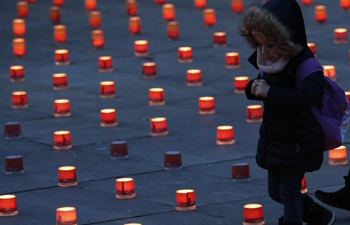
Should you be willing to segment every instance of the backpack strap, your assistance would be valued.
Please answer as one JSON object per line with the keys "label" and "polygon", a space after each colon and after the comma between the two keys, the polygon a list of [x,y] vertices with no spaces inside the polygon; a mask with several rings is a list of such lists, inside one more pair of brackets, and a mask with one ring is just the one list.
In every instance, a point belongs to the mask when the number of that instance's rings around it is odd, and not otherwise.
{"label": "backpack strap", "polygon": [[323,68],[315,58],[310,58],[306,60],[299,65],[296,71],[296,81],[297,83],[301,81],[306,77],[314,72],[323,71]]}

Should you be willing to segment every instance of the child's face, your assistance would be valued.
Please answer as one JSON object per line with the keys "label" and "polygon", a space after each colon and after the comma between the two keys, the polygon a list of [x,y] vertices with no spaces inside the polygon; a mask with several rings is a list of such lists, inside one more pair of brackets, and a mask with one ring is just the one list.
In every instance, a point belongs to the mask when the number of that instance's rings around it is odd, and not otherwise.
{"label": "child's face", "polygon": [[273,62],[277,61],[280,57],[281,56],[275,43],[268,40],[264,35],[259,32],[255,31],[252,31],[252,35],[253,35],[255,39],[258,43],[260,45],[263,56],[269,61]]}

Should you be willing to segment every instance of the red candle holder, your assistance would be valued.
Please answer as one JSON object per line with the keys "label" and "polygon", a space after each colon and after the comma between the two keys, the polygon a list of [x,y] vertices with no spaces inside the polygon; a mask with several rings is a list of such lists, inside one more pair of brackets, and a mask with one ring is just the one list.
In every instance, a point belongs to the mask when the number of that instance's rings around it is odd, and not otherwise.
{"label": "red candle holder", "polygon": [[53,23],[59,23],[61,20],[61,12],[59,7],[57,6],[52,6],[50,9],[50,21]]}
{"label": "red candle holder", "polygon": [[97,6],[97,1],[95,0],[85,0],[85,8],[87,11],[91,11],[96,10]]}
{"label": "red candle holder", "polygon": [[18,214],[17,206],[16,197],[15,195],[0,195],[0,216],[14,216]]}
{"label": "red candle holder", "polygon": [[159,118],[152,118],[151,121],[151,135],[154,136],[163,136],[168,135],[168,131],[166,118],[162,117],[157,117]]}
{"label": "red candle holder", "polygon": [[65,43],[67,40],[66,29],[65,25],[55,25],[54,28],[54,39],[56,43]]}
{"label": "red candle holder", "polygon": [[179,23],[175,21],[171,21],[167,23],[167,34],[168,38],[173,39],[177,39],[179,36]]}
{"label": "red candle holder", "polygon": [[28,102],[27,93],[24,91],[17,91],[12,93],[12,108],[17,109],[29,108],[28,107]]}
{"label": "red candle holder", "polygon": [[181,190],[177,190],[176,193],[176,204],[175,209],[179,211],[189,211],[194,210],[196,209],[195,200],[195,194],[194,190],[190,189],[183,189]]}
{"label": "red candle holder", "polygon": [[4,135],[6,140],[18,139],[22,137],[21,135],[21,131],[20,124],[21,123],[14,121],[10,122],[6,122],[4,128]]}
{"label": "red candle holder", "polygon": [[174,20],[175,18],[175,12],[174,5],[172,4],[164,4],[162,8],[163,19],[167,21]]}
{"label": "red candle holder", "polygon": [[155,78],[156,76],[156,63],[152,62],[145,62],[147,63],[143,63],[142,70],[142,74],[143,78],[147,78],[145,79],[151,78]]}
{"label": "red candle holder", "polygon": [[350,105],[350,91],[345,91],[346,96],[349,103]]}
{"label": "red candle holder", "polygon": [[62,166],[64,167],[59,167],[58,172],[58,186],[63,187],[68,187],[77,186],[78,184],[76,174],[76,168],[73,166]]}
{"label": "red candle holder", "polygon": [[350,7],[350,0],[340,0],[340,5],[342,9],[349,9]]}
{"label": "red candle holder", "polygon": [[69,58],[69,54],[68,50],[64,49],[58,49],[60,50],[55,50],[55,64],[58,65],[69,65],[70,63]]}
{"label": "red candle holder", "polygon": [[126,141],[112,141],[110,145],[110,156],[112,160],[116,159],[121,158],[123,159],[128,158],[128,150]]}
{"label": "red candle holder", "polygon": [[311,50],[315,57],[317,57],[316,44],[314,43],[307,43],[308,46],[310,50]]}
{"label": "red candle holder", "polygon": [[313,2],[313,0],[302,0],[302,4],[307,6],[312,4]]}
{"label": "red candle holder", "polygon": [[135,0],[127,0],[126,3],[126,11],[127,15],[132,16],[133,16],[137,15],[138,11],[137,5],[137,1]]}
{"label": "red candle holder", "polygon": [[321,23],[326,22],[327,18],[327,13],[326,6],[322,5],[318,5],[316,6],[315,7],[314,11],[315,15],[315,19],[317,23],[318,22]]}
{"label": "red candle holder", "polygon": [[58,74],[53,74],[53,89],[56,90],[64,90],[68,88],[68,85],[67,74],[63,73],[56,73]]}
{"label": "red candle holder", "polygon": [[205,8],[207,3],[206,0],[194,0],[194,4],[197,9],[204,9]]}
{"label": "red candle holder", "polygon": [[19,65],[14,65],[16,66],[11,66],[10,69],[10,81],[13,82],[17,81],[22,82],[24,81],[24,70],[23,66]]}
{"label": "red candle holder", "polygon": [[134,42],[134,47],[135,55],[141,57],[148,56],[149,52],[148,54],[148,41],[146,40],[138,40]]}
{"label": "red candle holder", "polygon": [[206,26],[214,26],[216,22],[216,13],[214,9],[205,9],[204,12],[204,22]]}
{"label": "red candle holder", "polygon": [[213,39],[214,47],[225,46],[226,46],[226,33],[224,32],[215,32],[213,35]]}
{"label": "red candle holder", "polygon": [[112,72],[113,70],[112,57],[110,56],[101,56],[100,58],[99,56],[98,64],[99,68],[99,72]]}
{"label": "red candle holder", "polygon": [[265,223],[263,215],[263,210],[262,205],[258,204],[245,204],[243,208],[243,225],[264,225]]}
{"label": "red candle holder", "polygon": [[126,199],[133,198],[136,196],[134,188],[134,183],[133,178],[118,178],[120,179],[116,179],[116,193],[115,197],[119,199]]}
{"label": "red candle holder", "polygon": [[162,88],[150,88],[149,91],[149,105],[153,106],[158,105],[163,105],[165,104],[164,97],[164,89]]}
{"label": "red candle holder", "polygon": [[193,62],[192,49],[191,47],[180,47],[178,50],[178,61],[181,63],[186,63]]}
{"label": "red candle holder", "polygon": [[156,0],[154,1],[158,4],[163,4],[167,1],[165,0]]}
{"label": "red candle holder", "polygon": [[116,96],[115,89],[115,85],[113,81],[102,81],[104,82],[100,82],[100,97],[103,98],[114,98]]}
{"label": "red candle holder", "polygon": [[53,0],[53,5],[58,6],[63,6],[64,2],[64,0]]}
{"label": "red candle holder", "polygon": [[25,21],[24,19],[14,19],[13,22],[13,34],[17,37],[21,37],[25,36],[26,32],[26,28]]}
{"label": "red candle holder", "polygon": [[336,70],[334,65],[323,65],[324,71],[323,69],[324,76],[325,76],[333,81],[337,80],[336,79]]}
{"label": "red candle holder", "polygon": [[13,41],[13,54],[17,57],[24,57],[26,54],[26,52],[25,39],[21,38],[15,38]]}
{"label": "red candle holder", "polygon": [[17,16],[20,18],[24,18],[28,17],[28,6],[27,2],[20,1],[22,2],[17,2]]}
{"label": "red candle holder", "polygon": [[167,170],[178,170],[182,168],[181,153],[178,151],[167,151],[164,156],[164,169]]}
{"label": "red candle holder", "polygon": [[339,147],[329,151],[329,157],[328,164],[331,165],[346,165],[348,163],[347,156],[347,148],[343,145]]}
{"label": "red candle holder", "polygon": [[334,29],[334,43],[337,44],[343,44],[348,43],[347,33],[347,29],[343,28],[336,28],[338,29]]}
{"label": "red candle holder", "polygon": [[6,172],[4,173],[9,174],[20,174],[24,173],[23,162],[22,156],[18,155],[10,155],[12,156],[7,156],[5,159],[5,164]]}
{"label": "red candle holder", "polygon": [[246,121],[249,123],[259,123],[263,121],[263,113],[262,106],[260,105],[251,105],[247,106],[247,116]]}
{"label": "red candle holder", "polygon": [[139,34],[141,31],[141,21],[140,17],[130,17],[129,20],[129,31],[131,35]]}
{"label": "red candle holder", "polygon": [[233,128],[234,127],[225,125],[223,126],[218,126],[217,129],[217,139],[216,141],[217,145],[228,145],[233,144],[235,143],[234,132]]}
{"label": "red candle holder", "polygon": [[67,117],[71,116],[70,105],[70,101],[66,99],[59,99],[54,101],[54,116],[57,117]]}
{"label": "red candle holder", "polygon": [[226,64],[226,68],[232,69],[236,68],[240,68],[240,60],[239,53],[237,52],[228,52],[230,53],[226,53],[226,60],[225,58]]}
{"label": "red candle holder", "polygon": [[77,225],[77,217],[76,208],[74,207],[60,207],[62,208],[57,208],[56,213],[56,225]]}
{"label": "red candle holder", "polygon": [[234,92],[237,94],[241,94],[245,93],[245,88],[249,82],[249,77],[245,76],[238,76],[240,77],[235,77],[234,80]]}
{"label": "red candle holder", "polygon": [[65,149],[69,149],[72,148],[71,137],[70,132],[68,131],[55,131],[54,134],[54,149],[59,150]]}
{"label": "red candle holder", "polygon": [[307,193],[308,191],[306,183],[306,175],[305,173],[302,180],[302,184],[300,192],[303,194]]}
{"label": "red candle holder", "polygon": [[187,86],[201,86],[202,84],[202,79],[201,70],[197,69],[190,69],[192,70],[187,70]]}
{"label": "red candle holder", "polygon": [[232,11],[235,13],[240,13],[242,12],[244,7],[243,4],[243,0],[232,0]]}
{"label": "red candle holder", "polygon": [[102,48],[104,45],[104,34],[102,30],[96,30],[92,31],[92,44],[93,48]]}
{"label": "red candle holder", "polygon": [[89,15],[89,24],[91,28],[97,28],[101,26],[101,13],[98,11],[91,11]]}
{"label": "red candle holder", "polygon": [[26,0],[27,3],[36,3],[36,0]]}
{"label": "red candle holder", "polygon": [[199,100],[199,114],[214,114],[215,112],[215,106],[214,97],[211,97],[207,96],[205,97],[200,97]]}
{"label": "red candle holder", "polygon": [[117,126],[117,119],[116,110],[114,109],[102,109],[100,112],[100,126],[103,127],[112,127]]}
{"label": "red candle holder", "polygon": [[250,181],[250,177],[249,164],[247,163],[236,163],[232,165],[232,181],[236,182],[245,181],[243,182],[248,182]]}

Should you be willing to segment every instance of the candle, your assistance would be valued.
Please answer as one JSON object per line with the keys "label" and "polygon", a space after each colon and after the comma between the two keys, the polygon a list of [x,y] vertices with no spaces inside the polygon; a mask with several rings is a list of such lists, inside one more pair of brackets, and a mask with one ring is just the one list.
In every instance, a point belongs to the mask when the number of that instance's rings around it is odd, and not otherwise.
{"label": "candle", "polygon": [[27,2],[20,1],[22,2],[17,2],[17,16],[20,18],[24,18],[28,17],[28,6]]}
{"label": "candle", "polygon": [[164,89],[162,88],[150,88],[149,91],[149,105],[153,106],[158,105],[163,105],[165,104],[164,97]]}
{"label": "candle", "polygon": [[14,19],[13,22],[13,34],[18,37],[22,37],[25,36],[26,32],[26,28],[25,21],[24,19]]}
{"label": "candle", "polygon": [[144,78],[155,78],[156,76],[156,63],[154,62],[145,62],[147,63],[143,63],[142,70],[143,79]]}
{"label": "candle", "polygon": [[100,59],[98,61],[99,71],[101,72],[112,72],[113,70],[112,57],[110,56],[102,56],[98,58]]}
{"label": "candle", "polygon": [[67,74],[63,73],[56,73],[58,74],[53,74],[53,89],[56,90],[63,90],[68,88]]}
{"label": "candle", "polygon": [[102,81],[104,82],[100,82],[100,97],[103,98],[112,98],[116,96],[115,89],[115,85],[113,81]]}
{"label": "candle", "polygon": [[250,224],[265,224],[263,214],[263,210],[262,205],[258,204],[245,204],[243,208],[243,215],[244,219],[243,220],[243,224],[249,225]]}
{"label": "candle", "polygon": [[334,65],[323,65],[323,67],[324,71],[323,69],[324,76],[332,80],[333,81],[337,80],[336,79],[336,70]]}
{"label": "candle", "polygon": [[26,2],[31,3],[36,3],[36,0],[26,0]]}
{"label": "candle", "polygon": [[181,190],[177,190],[176,193],[176,204],[175,209],[179,211],[187,211],[194,210],[196,209],[195,200],[195,194],[194,190],[190,189],[183,189]]}
{"label": "candle", "polygon": [[207,3],[206,0],[194,0],[195,7],[198,9],[204,9],[205,8]]}
{"label": "candle", "polygon": [[15,195],[11,195],[7,194],[9,195],[0,195],[0,216],[14,216],[18,214],[17,206],[16,197]]}
{"label": "candle", "polygon": [[103,127],[112,127],[117,126],[117,119],[116,110],[114,109],[102,109],[100,112],[100,126]]}
{"label": "candle", "polygon": [[59,23],[61,20],[61,15],[60,8],[56,6],[52,6],[50,9],[50,21],[53,23]]}
{"label": "candle", "polygon": [[151,121],[151,135],[154,136],[161,136],[168,135],[168,131],[166,118],[162,117],[157,117],[159,118],[152,118]]}
{"label": "candle", "polygon": [[134,47],[135,55],[138,56],[143,57],[148,55],[149,54],[148,51],[148,41],[144,40],[136,40],[134,43]]}
{"label": "candle", "polygon": [[14,65],[16,66],[11,66],[10,69],[10,80],[11,82],[18,81],[24,81],[24,70],[23,66],[19,65]]}
{"label": "candle", "polygon": [[8,156],[5,158],[5,162],[6,174],[20,174],[24,173],[23,160],[21,155],[10,155],[12,156]]}
{"label": "candle", "polygon": [[163,4],[167,1],[165,0],[156,0],[154,1],[158,4]]}
{"label": "candle", "polygon": [[341,8],[345,9],[349,9],[350,7],[350,0],[340,0],[340,4]]}
{"label": "candle", "polygon": [[350,91],[345,91],[346,96],[349,103],[350,105]]}
{"label": "candle", "polygon": [[243,10],[243,0],[232,0],[232,11],[235,13],[241,13]]}
{"label": "candle", "polygon": [[97,28],[101,26],[101,13],[98,11],[91,11],[89,14],[89,23],[91,28]]}
{"label": "candle", "polygon": [[234,92],[238,94],[240,94],[245,93],[245,88],[249,82],[249,77],[245,76],[238,76],[240,77],[235,77],[234,80]]}
{"label": "candle", "polygon": [[191,47],[180,47],[178,50],[178,59],[180,63],[189,62],[193,62],[192,49]]}
{"label": "candle", "polygon": [[172,4],[164,4],[162,8],[163,18],[163,19],[167,21],[172,20],[176,19],[175,18],[175,12],[174,5]]}
{"label": "candle", "polygon": [[64,49],[58,49],[60,50],[55,50],[55,64],[58,65],[68,65],[70,64],[69,59],[69,54],[68,50]]}
{"label": "candle", "polygon": [[214,9],[205,9],[204,12],[204,21],[205,25],[210,26],[214,26],[216,22],[216,13]]}
{"label": "candle", "polygon": [[313,0],[302,0],[302,4],[305,5],[311,5],[313,2]]}
{"label": "candle", "polygon": [[325,22],[327,19],[327,15],[326,6],[322,5],[316,5],[314,11],[315,15],[315,19],[316,21],[322,23],[320,22]]}
{"label": "candle", "polygon": [[175,21],[171,21],[167,23],[167,32],[168,38],[173,39],[175,39],[179,37],[179,23]]}
{"label": "candle", "polygon": [[129,30],[130,34],[134,35],[135,34],[139,34],[141,31],[141,21],[140,17],[130,17],[129,20]]}
{"label": "candle", "polygon": [[13,41],[13,54],[17,57],[24,57],[26,54],[26,52],[25,39],[21,38],[15,38]]}
{"label": "candle", "polygon": [[58,172],[58,186],[62,187],[66,187],[77,186],[78,182],[77,181],[76,172],[76,168],[73,166],[62,166],[64,167],[59,167]]}
{"label": "candle", "polygon": [[336,28],[338,29],[334,29],[334,43],[337,44],[343,44],[348,43],[347,34],[347,29],[343,28]]}
{"label": "candle", "polygon": [[56,43],[63,43],[67,41],[66,29],[65,25],[55,25],[54,28],[54,39]]}
{"label": "candle", "polygon": [[182,168],[181,153],[178,151],[167,151],[164,155],[164,169],[167,170],[173,170],[173,169],[177,170]]}
{"label": "candle", "polygon": [[92,31],[92,46],[95,48],[102,48],[104,45],[104,34],[102,30],[96,30]]}
{"label": "candle", "polygon": [[316,51],[316,44],[314,43],[307,43],[308,46],[310,50],[311,50],[315,57],[317,56]]}
{"label": "candle", "polygon": [[133,16],[137,15],[138,11],[137,5],[137,1],[135,0],[127,0],[126,3],[126,12],[129,16]]}
{"label": "candle", "polygon": [[118,178],[120,179],[116,179],[116,193],[115,197],[119,199],[124,199],[133,198],[136,196],[134,188],[134,183],[133,178]]}
{"label": "candle", "polygon": [[236,182],[237,181],[250,181],[250,177],[249,164],[247,163],[236,163],[232,165],[232,181]]}
{"label": "candle", "polygon": [[217,129],[217,139],[216,143],[219,145],[226,145],[233,144],[235,143],[234,132],[233,128],[234,127],[225,125],[223,126],[218,126]]}
{"label": "candle", "polygon": [[246,121],[249,123],[259,123],[263,121],[262,115],[263,116],[262,106],[260,105],[250,105],[248,106],[247,107],[247,116]]}
{"label": "candle", "polygon": [[207,97],[200,97],[199,100],[199,114],[214,114],[215,112],[215,108],[214,97],[210,97],[206,96]]}
{"label": "candle", "polygon": [[53,0],[53,5],[58,6],[62,6],[64,4],[64,0]]}
{"label": "candle", "polygon": [[69,131],[55,131],[54,134],[54,149],[59,150],[64,149],[68,149],[72,148],[71,140],[71,136]]}
{"label": "candle", "polygon": [[329,151],[329,157],[328,164],[331,165],[346,165],[348,163],[347,156],[347,150],[346,146],[343,145],[339,147]]}
{"label": "candle", "polygon": [[111,159],[124,158],[128,158],[128,150],[126,141],[112,141],[110,145],[110,155]]}
{"label": "candle", "polygon": [[14,121],[12,122],[6,122],[4,128],[4,135],[6,140],[18,139],[21,138],[21,130],[19,122]]}
{"label": "candle", "polygon": [[77,217],[76,208],[74,207],[60,207],[62,208],[57,208],[56,213],[56,225],[77,225]]}
{"label": "candle", "polygon": [[240,66],[240,60],[239,53],[237,52],[228,52],[230,53],[226,53],[226,57],[225,60],[226,64],[226,68],[230,68],[228,69],[235,68],[239,68]]}
{"label": "candle", "polygon": [[67,99],[59,99],[54,101],[54,116],[57,117],[67,117],[71,116],[70,105],[70,101]]}
{"label": "candle", "polygon": [[201,70],[197,69],[189,69],[191,70],[187,70],[187,86],[201,86],[202,84],[202,79]]}
{"label": "candle", "polygon": [[20,109],[27,108],[28,106],[28,102],[27,93],[24,91],[15,91],[17,92],[12,92],[12,108],[16,109]]}
{"label": "candle", "polygon": [[222,46],[226,46],[226,33],[224,32],[215,32],[213,35],[213,42],[215,47]]}
{"label": "candle", "polygon": [[301,189],[301,193],[304,194],[308,192],[308,191],[306,183],[306,174],[304,174],[302,181]]}
{"label": "candle", "polygon": [[89,11],[96,10],[97,6],[97,1],[95,0],[85,0],[85,9]]}

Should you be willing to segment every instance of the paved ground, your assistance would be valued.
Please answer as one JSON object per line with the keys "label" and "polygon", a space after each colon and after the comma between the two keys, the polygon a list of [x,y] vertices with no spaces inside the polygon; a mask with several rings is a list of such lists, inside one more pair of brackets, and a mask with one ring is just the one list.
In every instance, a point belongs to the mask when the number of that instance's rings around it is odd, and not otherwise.
{"label": "paved ground", "polygon": [[[275,224],[283,209],[267,197],[266,172],[258,167],[254,160],[259,124],[249,124],[245,122],[245,107],[250,104],[243,95],[233,94],[233,77],[245,75],[254,78],[257,73],[245,60],[252,51],[242,38],[238,36],[237,29],[241,16],[232,13],[229,0],[208,0],[208,6],[217,10],[217,24],[209,29],[203,25],[202,11],[194,8],[192,0],[166,0],[176,6],[176,19],[180,24],[180,39],[170,42],[166,36],[166,24],[161,17],[161,7],[155,4],[153,0],[138,0],[139,14],[142,20],[142,34],[131,37],[128,32],[128,17],[125,12],[125,1],[98,0],[98,9],[102,14],[102,28],[105,33],[106,46],[99,50],[92,50],[88,16],[82,0],[66,0],[62,9],[62,24],[67,26],[68,43],[57,46],[53,40],[53,26],[49,21],[49,9],[52,4],[50,0],[40,0],[29,6],[29,16],[26,20],[27,28],[27,56],[20,60],[12,55],[12,21],[16,16],[16,1],[2,0],[0,4],[0,85],[0,124],[10,121],[20,121],[24,138],[13,141],[0,140],[0,194],[10,193],[17,194],[19,215],[15,217],[0,218],[0,225],[38,225],[55,224],[55,209],[64,206],[73,206],[77,208],[79,224],[96,224],[107,225],[137,222],[144,224],[193,225],[213,224],[232,225],[242,224],[243,204],[255,202],[263,204],[266,224]],[[303,8],[309,42],[316,42],[319,61],[323,64],[334,64],[337,70],[337,82],[346,90],[350,89],[348,54],[349,44],[333,45],[333,29],[340,27],[349,28],[350,12],[341,10],[338,1],[315,0],[314,4],[325,4],[328,8],[328,21],[324,24],[314,23],[313,6]],[[347,166],[328,166],[326,156],[322,170],[306,175],[310,195],[317,189],[336,190],[343,185],[342,177],[348,170]],[[196,192],[197,211],[189,212],[175,212],[175,190],[192,187]],[[134,177],[137,197],[129,200],[115,200],[115,177]],[[66,165],[76,166],[79,183],[78,187],[68,188],[57,187],[57,168]],[[251,183],[231,183],[231,165],[236,162],[249,162],[251,170]],[[52,148],[53,131],[65,129],[71,130],[73,146],[71,150],[57,151]],[[236,144],[229,146],[217,146],[215,142],[217,125],[234,125]],[[181,150],[184,168],[178,171],[164,171],[163,166],[163,153],[170,150]],[[19,154],[24,158],[25,173],[21,175],[5,175],[4,164],[5,156]],[[127,140],[130,157],[126,160],[110,160],[109,155],[109,143],[118,139]],[[162,137],[150,137],[149,118],[166,116],[170,135]],[[116,107],[119,125],[113,128],[100,128],[99,123],[99,109]],[[67,118],[53,118],[53,100],[67,97],[71,102],[72,117]],[[198,115],[198,96],[215,96],[216,115]],[[148,106],[148,91],[149,87],[163,87],[165,91],[166,106]],[[116,82],[117,99],[99,99],[99,81],[112,80]],[[11,109],[11,93],[17,90],[28,91],[29,109]],[[204,84],[200,87],[186,87],[186,69],[198,68],[202,70]],[[52,73],[63,72],[68,73],[69,89],[55,92],[52,87]],[[150,45],[150,55],[146,58],[133,57],[133,40],[146,39]],[[152,80],[144,80],[141,75],[141,66],[144,61],[156,61],[159,76]],[[240,69],[226,69],[224,61],[225,52],[239,51],[242,61]],[[9,66],[17,64],[25,66],[25,83],[9,82]],[[67,48],[70,52],[71,64],[67,66],[54,66],[54,49]],[[194,62],[183,64],[177,63],[177,49],[181,46],[193,46]],[[114,73],[98,73],[97,56],[108,55],[113,57]],[[216,48],[212,47],[212,34],[216,31],[226,31],[228,38],[228,47]],[[337,215],[337,225],[350,224],[350,213],[333,208]],[[246,8],[254,1],[245,1]]]}

